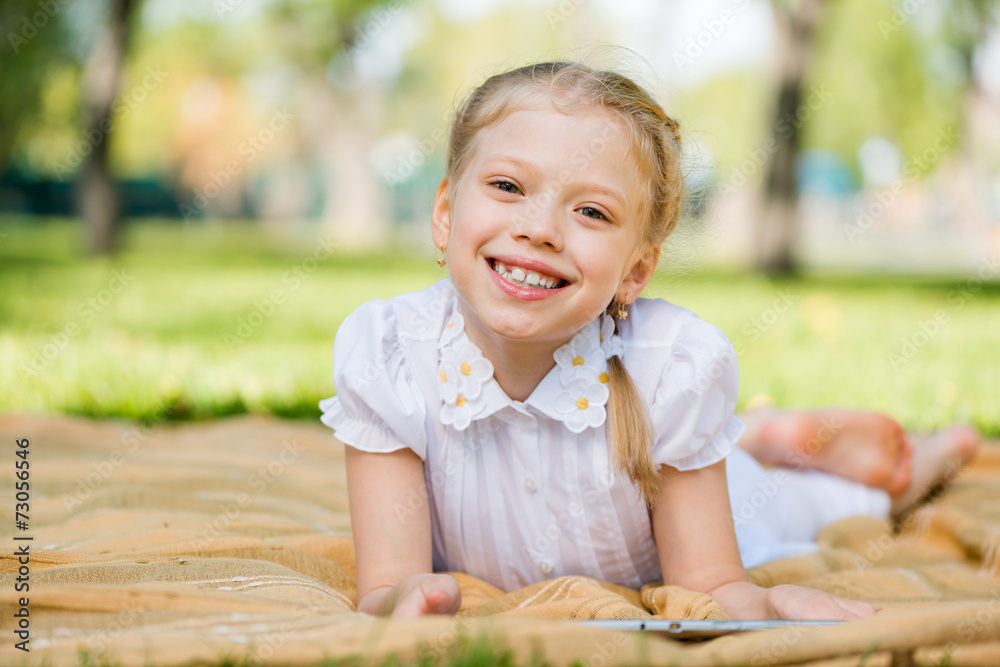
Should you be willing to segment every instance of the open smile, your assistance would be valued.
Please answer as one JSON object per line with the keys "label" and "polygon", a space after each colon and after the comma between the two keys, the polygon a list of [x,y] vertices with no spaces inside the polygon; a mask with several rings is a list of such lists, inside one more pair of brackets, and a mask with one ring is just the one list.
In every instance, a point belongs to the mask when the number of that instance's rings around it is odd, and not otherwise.
{"label": "open smile", "polygon": [[509,266],[496,259],[491,259],[491,268],[506,281],[520,287],[547,289],[553,289],[563,286],[566,281],[518,266]]}
{"label": "open smile", "polygon": [[545,269],[533,261],[516,258],[505,258],[506,262],[497,258],[486,258],[493,280],[509,295],[522,300],[534,300],[543,299],[558,293],[567,285],[568,281],[558,276],[547,273]]}

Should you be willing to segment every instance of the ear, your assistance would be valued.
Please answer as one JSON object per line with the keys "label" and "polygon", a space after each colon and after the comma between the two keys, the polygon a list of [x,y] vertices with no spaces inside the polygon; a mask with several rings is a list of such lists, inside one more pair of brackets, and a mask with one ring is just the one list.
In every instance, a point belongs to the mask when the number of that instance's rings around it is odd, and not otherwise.
{"label": "ear", "polygon": [[616,296],[619,302],[626,304],[632,304],[637,298],[651,278],[657,265],[660,252],[660,245],[651,244],[638,251],[629,270],[624,275]]}
{"label": "ear", "polygon": [[451,216],[450,203],[447,190],[448,178],[446,175],[440,183],[432,211],[432,237],[435,247],[441,249],[446,248],[450,234],[451,222]]}

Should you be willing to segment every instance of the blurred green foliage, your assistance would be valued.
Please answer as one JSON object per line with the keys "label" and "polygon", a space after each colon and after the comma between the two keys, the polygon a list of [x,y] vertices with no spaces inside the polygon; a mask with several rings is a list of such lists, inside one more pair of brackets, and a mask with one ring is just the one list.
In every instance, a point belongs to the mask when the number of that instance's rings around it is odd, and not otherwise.
{"label": "blurred green foliage", "polygon": [[[137,88],[149,66],[167,71],[167,82],[144,94],[141,105],[121,106],[112,141],[113,169],[121,176],[177,177],[189,149],[190,94],[201,81],[217,82],[226,101],[227,126],[256,128],[274,107],[289,105],[300,119],[309,112],[309,86],[343,86],[345,68],[371,55],[368,33],[376,34],[404,14],[410,31],[399,70],[377,80],[384,107],[379,123],[382,133],[401,131],[421,141],[447,125],[444,119],[458,98],[488,75],[539,58],[590,57],[642,70],[644,53],[631,58],[602,45],[619,41],[618,27],[587,3],[575,3],[569,18],[553,21],[557,0],[511,9],[502,3],[476,20],[455,21],[433,3],[393,3],[382,0],[285,0],[248,11],[237,2],[182,5],[162,17],[166,3],[144,3],[136,26],[122,87],[124,93]],[[807,73],[807,87],[825,87],[831,98],[806,121],[803,147],[834,151],[856,169],[858,147],[870,135],[886,136],[909,158],[924,152],[942,127],[954,126],[961,133],[973,51],[985,36],[996,10],[996,0],[955,0],[944,4],[916,3],[911,9],[893,0],[838,0],[827,2],[816,37],[816,53]],[[79,92],[82,63],[96,37],[104,6],[101,2],[61,8],[14,53],[8,39],[0,47],[5,66],[0,83],[0,173],[5,159],[36,174],[54,174],[55,166],[80,140]],[[759,61],[727,69],[683,89],[670,79],[667,65],[648,82],[688,129],[713,152],[721,177],[763,141],[773,99],[772,63]],[[38,0],[9,0],[0,5],[0,29],[20,35],[23,18],[38,9]],[[921,176],[935,165],[930,162],[916,171]]]}
{"label": "blurred green foliage", "polygon": [[[351,311],[364,302],[422,288],[445,275],[434,264],[432,246],[390,254],[324,258],[324,236],[305,231],[295,238],[272,237],[253,224],[181,226],[148,222],[126,226],[122,253],[107,260],[77,256],[74,221],[39,222],[5,217],[0,227],[6,237],[0,240],[0,412],[51,412],[153,420],[200,418],[250,411],[316,419],[318,400],[333,394],[330,351],[338,325]],[[1000,435],[1000,405],[996,401],[995,331],[1000,330],[1000,284],[963,279],[809,276],[777,283],[760,276],[707,271],[683,274],[660,271],[644,295],[668,298],[724,329],[738,349],[741,373],[740,408],[768,397],[782,407],[841,406],[886,411],[912,429],[927,430],[967,420],[993,436]],[[128,284],[113,283],[116,270]]]}

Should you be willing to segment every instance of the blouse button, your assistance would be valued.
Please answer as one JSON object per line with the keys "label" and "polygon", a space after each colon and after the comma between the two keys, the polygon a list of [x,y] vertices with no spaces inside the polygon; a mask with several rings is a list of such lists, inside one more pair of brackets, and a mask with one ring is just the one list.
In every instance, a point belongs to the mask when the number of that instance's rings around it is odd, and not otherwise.
{"label": "blouse button", "polygon": [[544,574],[548,574],[552,572],[552,567],[547,561],[542,561],[537,563],[538,569]]}
{"label": "blouse button", "polygon": [[537,485],[535,481],[532,476],[525,477],[523,482],[524,486],[528,491],[533,492],[537,491]]}

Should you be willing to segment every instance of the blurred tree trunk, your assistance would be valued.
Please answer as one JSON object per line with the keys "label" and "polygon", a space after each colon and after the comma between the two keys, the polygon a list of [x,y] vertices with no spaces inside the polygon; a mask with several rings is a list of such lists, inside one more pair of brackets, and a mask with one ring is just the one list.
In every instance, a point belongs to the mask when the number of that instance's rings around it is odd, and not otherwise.
{"label": "blurred tree trunk", "polygon": [[[319,169],[323,187],[322,215],[324,232],[343,249],[374,247],[386,240],[389,231],[385,192],[382,181],[372,170],[370,155],[380,129],[385,84],[361,73],[356,60],[404,8],[402,3],[385,0],[288,0],[282,3],[271,3],[270,15],[287,39],[285,53],[301,67],[306,81],[298,128],[302,134],[305,151],[312,156]],[[332,13],[325,10],[331,5],[336,8]]]}
{"label": "blurred tree trunk", "polygon": [[781,2],[776,0],[774,8],[778,35],[778,72],[777,93],[772,122],[770,126],[771,136],[776,146],[765,163],[765,188],[763,208],[756,229],[754,255],[757,270],[774,275],[785,275],[793,273],[796,267],[793,253],[799,227],[798,212],[798,186],[795,169],[800,147],[800,134],[802,120],[798,115],[803,105],[804,94],[803,84],[812,53],[814,31],[822,10],[823,0],[804,0]]}
{"label": "blurred tree trunk", "polygon": [[343,90],[332,84],[320,73],[316,73],[308,84],[300,128],[320,167],[323,186],[322,218],[324,231],[342,248],[353,250],[374,248],[386,240],[388,231],[384,189],[370,167],[369,156],[377,135],[377,125],[381,103],[379,91],[370,89],[370,85],[352,78],[350,87]]}
{"label": "blurred tree trunk", "polygon": [[956,186],[965,190],[954,199],[959,212],[958,222],[965,227],[961,231],[978,240],[989,236],[988,188],[988,171],[982,159],[981,145],[990,145],[988,141],[980,143],[987,124],[980,120],[982,108],[987,95],[977,79],[974,62],[977,50],[988,41],[991,28],[995,23],[995,16],[1000,7],[996,0],[966,0],[951,3],[949,41],[961,57],[966,88],[962,97],[960,134],[954,168]]}
{"label": "blurred tree trunk", "polygon": [[79,193],[79,209],[84,221],[87,236],[88,250],[93,254],[108,254],[115,249],[121,217],[121,206],[119,194],[110,172],[108,149],[113,120],[113,106],[119,91],[128,43],[130,18],[135,7],[135,0],[112,0],[108,22],[96,40],[85,66],[82,83],[85,131],[85,139],[92,147],[84,163]]}
{"label": "blurred tree trunk", "polygon": [[[369,156],[376,139],[381,113],[381,93],[372,83],[361,80],[353,64],[347,62],[342,77],[334,86],[325,80],[313,91],[313,99],[323,99],[314,108],[311,121],[302,125],[310,136],[310,145],[323,147],[319,155],[323,170],[325,199],[323,203],[322,216],[324,228],[345,249],[368,249],[376,247],[387,239],[389,228],[385,203],[385,189],[372,169]],[[317,117],[315,111],[320,109],[326,110]]]}

